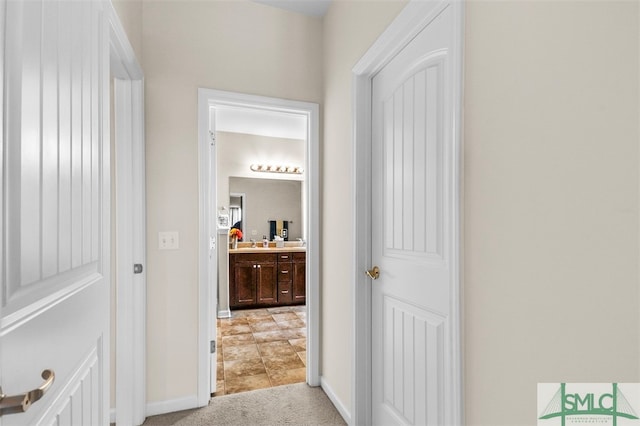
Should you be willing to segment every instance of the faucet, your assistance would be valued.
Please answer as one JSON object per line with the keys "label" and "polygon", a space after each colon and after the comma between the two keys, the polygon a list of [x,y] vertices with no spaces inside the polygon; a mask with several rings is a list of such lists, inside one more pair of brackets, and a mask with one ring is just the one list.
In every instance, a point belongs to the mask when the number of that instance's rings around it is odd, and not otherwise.
{"label": "faucet", "polygon": [[251,244],[251,248],[256,248],[256,240],[254,239],[250,239]]}
{"label": "faucet", "polygon": [[297,242],[298,240],[301,244],[301,247],[305,247],[306,246],[306,242],[301,238],[297,238]]}

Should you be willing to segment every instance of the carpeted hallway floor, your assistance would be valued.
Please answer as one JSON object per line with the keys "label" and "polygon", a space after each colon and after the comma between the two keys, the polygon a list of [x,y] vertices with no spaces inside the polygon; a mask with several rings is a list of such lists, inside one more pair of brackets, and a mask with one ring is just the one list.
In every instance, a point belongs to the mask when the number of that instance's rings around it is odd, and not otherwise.
{"label": "carpeted hallway floor", "polygon": [[241,425],[245,426],[290,425],[347,425],[344,421],[325,393],[318,387],[313,388],[304,383],[301,383],[222,396],[211,399],[209,406],[200,409],[183,411],[164,415],[149,417],[143,425],[159,425],[194,426],[216,425],[225,426]]}

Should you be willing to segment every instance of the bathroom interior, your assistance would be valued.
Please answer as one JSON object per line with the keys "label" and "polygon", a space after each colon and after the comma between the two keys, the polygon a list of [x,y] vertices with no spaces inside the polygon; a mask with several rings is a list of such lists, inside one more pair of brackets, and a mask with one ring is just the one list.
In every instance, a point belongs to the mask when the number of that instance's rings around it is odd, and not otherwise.
{"label": "bathroom interior", "polygon": [[306,242],[305,208],[306,204],[306,117],[294,114],[220,108],[216,110],[216,165],[218,228],[218,285],[217,330],[218,336],[216,396],[302,382],[306,381]]}

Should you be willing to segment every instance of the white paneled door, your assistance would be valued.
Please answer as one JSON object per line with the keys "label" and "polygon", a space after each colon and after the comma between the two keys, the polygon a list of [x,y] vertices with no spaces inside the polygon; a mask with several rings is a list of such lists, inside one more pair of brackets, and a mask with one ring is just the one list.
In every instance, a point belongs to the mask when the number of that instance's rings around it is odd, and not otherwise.
{"label": "white paneled door", "polygon": [[456,274],[456,248],[455,173],[456,149],[454,141],[454,99],[452,63],[453,25],[454,14],[450,5],[442,4],[426,27],[410,42],[372,79],[372,261],[380,270],[380,277],[372,282],[372,415],[374,424],[446,425],[451,423],[450,405],[455,386],[453,347],[456,323],[452,311]]}
{"label": "white paneled door", "polygon": [[[28,1],[2,0],[0,4],[0,30],[2,93],[2,227],[0,315],[0,387],[8,397],[2,399],[0,426],[36,424],[95,425],[108,423],[108,375],[109,255],[109,147],[108,137],[109,49],[104,4],[99,1],[32,0]],[[6,407],[21,402],[19,407]]]}

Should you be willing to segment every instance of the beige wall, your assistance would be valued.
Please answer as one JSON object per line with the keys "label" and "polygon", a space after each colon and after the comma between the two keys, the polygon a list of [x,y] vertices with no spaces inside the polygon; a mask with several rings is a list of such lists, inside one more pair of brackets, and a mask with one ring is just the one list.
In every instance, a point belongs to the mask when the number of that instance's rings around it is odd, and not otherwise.
{"label": "beige wall", "polygon": [[403,1],[386,1],[360,2],[345,0],[334,0],[324,20],[324,123],[322,183],[322,219],[321,319],[321,371],[324,379],[349,412],[351,407],[352,308],[352,292],[353,262],[352,247],[345,243],[345,236],[352,235],[352,149],[352,68],[404,6]]}
{"label": "beige wall", "polygon": [[139,63],[141,62],[142,54],[142,0],[111,0],[111,1],[130,42]]}
{"label": "beige wall", "polygon": [[[639,235],[638,76],[640,13],[636,2],[468,2],[465,15],[464,230],[464,336],[465,412],[468,425],[534,424],[537,381],[640,381],[640,297],[638,285]],[[350,234],[351,184],[351,68],[402,8],[403,2],[335,0],[323,21],[244,2],[145,2],[143,8],[143,66],[146,77],[149,262],[148,399],[158,401],[190,396],[196,392],[197,268],[197,200],[196,89],[206,87],[324,103],[322,174],[322,376],[346,409],[351,411],[351,331],[344,324],[351,324],[351,250],[342,237]],[[160,230],[179,230],[181,251],[158,252],[156,236]]]}
{"label": "beige wall", "polygon": [[283,220],[288,222],[287,228],[289,240],[294,241],[298,238],[302,238],[302,182],[293,180],[283,180],[231,177],[230,182],[230,192],[245,194],[245,203],[242,224],[245,230],[243,241],[247,242],[251,239],[261,242],[263,235],[270,239],[270,220]]}
{"label": "beige wall", "polygon": [[[258,164],[287,165],[303,167],[306,163],[306,141],[301,140],[278,138],[226,132],[217,132],[216,136],[217,150],[217,189],[218,207],[229,207],[229,176],[239,177],[273,179],[294,180],[303,180],[305,175],[293,175],[266,173],[257,173],[250,170],[251,164]],[[262,238],[262,232],[258,237]]]}
{"label": "beige wall", "polygon": [[471,425],[529,425],[535,423],[536,382],[640,382],[640,303],[638,268],[638,141],[639,12],[637,2],[471,2],[466,6],[464,203],[465,227],[465,397],[467,422]]}
{"label": "beige wall", "polygon": [[[245,1],[144,1],[143,6],[143,66],[146,84],[147,224],[148,233],[147,258],[148,263],[147,396],[150,402],[177,399],[195,395],[197,390],[198,264],[197,88],[201,87],[322,103],[321,60],[321,20]],[[159,251],[157,247],[157,232],[174,230],[180,232],[180,251]]]}

